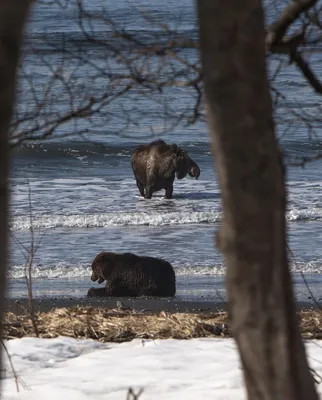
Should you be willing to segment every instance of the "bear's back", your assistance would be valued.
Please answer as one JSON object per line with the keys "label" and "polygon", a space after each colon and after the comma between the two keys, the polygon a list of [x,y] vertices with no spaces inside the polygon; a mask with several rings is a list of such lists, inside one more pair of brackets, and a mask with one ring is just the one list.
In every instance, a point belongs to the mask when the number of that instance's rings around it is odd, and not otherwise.
{"label": "bear's back", "polygon": [[175,273],[170,263],[164,260],[146,256],[140,256],[130,253],[123,253],[118,256],[114,266],[112,275],[110,278],[112,285],[117,285],[124,286],[129,288],[139,295],[158,295],[159,292],[168,293],[172,296],[175,292]]}

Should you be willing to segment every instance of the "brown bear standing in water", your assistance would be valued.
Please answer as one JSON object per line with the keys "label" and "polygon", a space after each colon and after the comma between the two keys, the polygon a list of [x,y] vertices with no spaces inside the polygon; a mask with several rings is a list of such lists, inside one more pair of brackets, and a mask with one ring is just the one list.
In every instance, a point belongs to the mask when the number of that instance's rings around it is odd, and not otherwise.
{"label": "brown bear standing in water", "polygon": [[131,164],[132,168],[140,194],[144,199],[151,199],[154,192],[164,189],[166,198],[171,200],[173,193],[173,185],[175,178],[179,179],[183,179],[187,174],[196,179],[200,177],[200,169],[196,162],[189,157],[188,153],[175,144],[168,144],[164,141],[160,139],[147,144],[138,146],[131,157]]}
{"label": "brown bear standing in water", "polygon": [[168,297],[174,296],[176,292],[176,280],[175,273],[171,264],[164,260],[152,257],[140,256],[130,253],[124,253],[120,254],[109,252],[101,252],[95,258],[92,264],[92,271],[91,280],[95,282],[101,283],[106,280],[106,284],[104,288],[93,288],[89,289],[87,297],[138,297],[145,296]]}

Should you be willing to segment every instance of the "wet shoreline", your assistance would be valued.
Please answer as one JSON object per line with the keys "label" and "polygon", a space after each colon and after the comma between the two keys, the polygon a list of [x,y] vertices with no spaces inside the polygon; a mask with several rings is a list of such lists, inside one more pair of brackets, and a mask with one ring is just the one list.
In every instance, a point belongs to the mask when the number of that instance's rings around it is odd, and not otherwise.
{"label": "wet shoreline", "polygon": [[[38,298],[33,300],[33,304],[35,312],[47,312],[57,308],[71,308],[79,306],[82,307],[96,307],[108,309],[117,309],[120,301],[121,303],[121,308],[127,308],[138,312],[157,313],[163,311],[171,313],[182,312],[198,312],[207,311],[211,312],[228,311],[228,303],[224,301],[202,300],[198,301],[192,300],[192,301],[173,298],[156,298],[152,299],[136,298],[89,298],[83,297],[79,298],[59,297],[53,298]],[[26,312],[28,300],[24,298],[16,299],[5,299],[5,311],[20,314]],[[296,301],[296,307],[298,310],[309,309],[315,309],[319,306],[313,301]],[[322,306],[322,302],[318,302],[318,304]]]}

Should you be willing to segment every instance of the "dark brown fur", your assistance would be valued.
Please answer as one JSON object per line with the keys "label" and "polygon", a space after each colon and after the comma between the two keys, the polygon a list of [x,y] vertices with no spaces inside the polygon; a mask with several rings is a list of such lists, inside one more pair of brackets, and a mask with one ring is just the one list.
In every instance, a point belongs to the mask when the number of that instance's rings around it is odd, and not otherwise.
{"label": "dark brown fur", "polygon": [[147,199],[151,198],[153,193],[160,190],[165,189],[165,197],[168,199],[172,198],[173,190],[173,184],[175,176],[179,179],[183,179],[187,174],[197,179],[200,175],[200,167],[192,160],[191,160],[187,153],[175,144],[168,144],[162,140],[157,140],[147,145],[138,146],[134,152],[131,159],[131,164],[132,168],[140,194]]}
{"label": "dark brown fur", "polygon": [[137,297],[146,296],[171,297],[175,295],[176,289],[176,280],[175,273],[170,263],[164,260],[157,258],[140,256],[130,253],[124,253],[120,254],[109,252],[101,252],[93,259],[91,280],[100,283],[106,280],[105,288],[91,288],[88,292],[88,297],[100,296],[113,297]]}

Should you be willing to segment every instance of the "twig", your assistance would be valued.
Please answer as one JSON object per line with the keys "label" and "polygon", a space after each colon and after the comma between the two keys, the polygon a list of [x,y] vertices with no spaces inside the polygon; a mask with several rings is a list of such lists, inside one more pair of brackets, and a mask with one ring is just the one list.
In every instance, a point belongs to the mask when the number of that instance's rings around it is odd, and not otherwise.
{"label": "twig", "polygon": [[[309,293],[314,303],[318,309],[322,312],[322,308],[318,301],[316,299],[312,292],[304,275],[302,271],[300,271],[300,274]],[[293,253],[288,244],[287,243],[287,248],[296,266],[297,266],[297,262],[296,261]]]}
{"label": "twig", "polygon": [[13,363],[11,357],[5,344],[3,340],[4,339],[0,339],[3,347],[8,358],[12,371],[14,378],[16,386],[17,393],[18,391],[19,393],[19,385],[18,376],[13,365]]}
{"label": "twig", "polygon": [[[20,68],[21,86],[28,85],[31,102],[22,107],[18,104],[10,129],[10,145],[11,149],[25,142],[46,140],[59,133],[60,137],[78,135],[99,133],[118,135],[125,138],[133,138],[133,126],[140,126],[144,111],[138,102],[152,101],[158,116],[168,123],[156,131],[151,125],[146,128],[152,138],[169,132],[180,124],[206,123],[202,82],[202,70],[198,53],[199,45],[197,37],[197,29],[188,34],[169,23],[155,19],[153,13],[143,8],[138,9],[143,23],[152,28],[148,37],[140,32],[134,32],[111,18],[105,6],[99,12],[90,10],[83,0],[71,1],[76,8],[76,22],[80,30],[81,40],[62,34],[62,41],[53,41],[48,32],[40,40],[40,46],[27,43],[24,52],[25,56],[32,54],[47,71],[48,78],[44,86],[38,87],[33,71],[29,72],[24,68]],[[307,48],[322,41],[321,35],[315,35],[310,41],[307,37],[310,32],[307,28],[322,29],[319,19],[320,8],[316,7],[317,0],[298,0],[289,2],[281,13],[276,7],[277,18],[275,22],[268,26],[266,36],[267,56],[277,53],[292,59],[294,67],[302,71],[304,79],[317,93],[322,94],[322,84],[305,58],[302,49],[298,50],[300,46]],[[178,107],[174,96],[165,97],[169,88],[185,90],[192,98],[187,107]],[[301,119],[310,135],[312,122],[320,123],[317,106],[317,114],[308,116],[302,107],[297,114],[304,115]],[[86,49],[89,45],[94,46],[100,55],[96,58],[87,56]],[[296,21],[303,22],[302,30],[286,34]],[[102,130],[102,126],[115,125],[114,120],[119,123],[119,128],[111,133]],[[87,76],[89,84],[84,87],[77,77],[83,74]],[[122,100],[131,98],[131,111],[122,106]],[[53,112],[60,101],[64,101],[65,107],[58,111]],[[51,57],[54,53],[58,58],[57,65],[53,65]],[[123,112],[115,113],[109,112],[116,105]],[[165,101],[160,101],[160,92],[170,105],[166,107]],[[271,89],[277,93],[277,83],[273,82]],[[278,95],[276,106],[285,99]],[[47,0],[49,5],[59,0]],[[189,57],[185,55],[185,49],[189,49]],[[283,119],[288,120],[289,111]],[[103,83],[98,88],[97,82]]]}
{"label": "twig", "polygon": [[34,256],[37,249],[35,245],[35,241],[33,225],[32,205],[31,200],[31,193],[30,186],[28,180],[28,191],[29,209],[30,225],[31,241],[30,248],[27,261],[25,265],[25,277],[27,285],[28,295],[28,308],[30,315],[30,317],[34,330],[36,336],[39,337],[39,332],[34,311],[33,301],[32,284],[32,268]]}
{"label": "twig", "polygon": [[313,368],[309,367],[309,371],[310,370],[314,381],[317,385],[321,383],[322,379],[322,376],[316,372]]}
{"label": "twig", "polygon": [[308,64],[297,51],[293,51],[290,56],[291,61],[295,63],[301,71],[302,73],[316,93],[321,94],[322,94],[322,84],[312,71]]}
{"label": "twig", "polygon": [[283,11],[280,15],[278,19],[269,27],[268,32],[266,38],[266,43],[269,47],[281,41],[286,33],[291,24],[297,20],[300,15],[312,7],[317,3],[317,0],[298,0],[296,1],[291,1],[288,5]]}
{"label": "twig", "polygon": [[143,392],[145,390],[142,388],[136,393],[135,394],[132,388],[129,388],[127,394],[126,400],[138,400]]}
{"label": "twig", "polygon": [[[302,271],[300,273],[302,278],[309,293],[315,304],[319,310],[320,311],[322,311],[322,309],[320,305],[313,294]],[[309,367],[312,377],[314,381],[317,385],[321,383],[322,379],[321,375],[318,374],[313,368]],[[297,264],[293,253],[288,244],[287,243],[287,248],[292,258],[295,265]]]}

